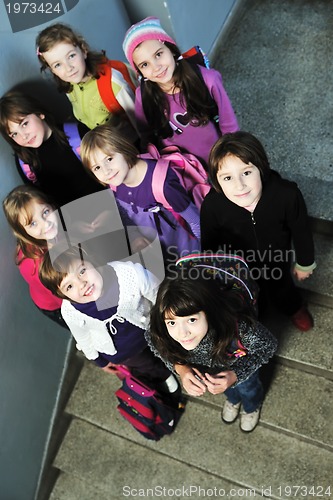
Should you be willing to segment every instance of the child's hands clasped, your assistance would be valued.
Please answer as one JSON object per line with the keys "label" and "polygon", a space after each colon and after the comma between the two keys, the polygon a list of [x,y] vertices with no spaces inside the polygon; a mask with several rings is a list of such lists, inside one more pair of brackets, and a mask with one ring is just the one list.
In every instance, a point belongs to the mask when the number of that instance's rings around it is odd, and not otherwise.
{"label": "child's hands clasped", "polygon": [[184,365],[177,365],[177,372],[181,379],[182,384],[187,393],[192,396],[202,396],[207,390],[212,394],[220,394],[233,385],[237,380],[236,373],[230,370],[221,372],[213,376],[207,373],[203,374],[197,369]]}
{"label": "child's hands clasped", "polygon": [[204,375],[200,373],[197,369],[184,365],[177,365],[177,372],[181,379],[182,384],[187,393],[192,396],[202,396],[206,392],[206,388],[204,380]]}
{"label": "child's hands clasped", "polygon": [[205,372],[205,384],[209,392],[213,394],[218,394],[222,393],[231,386],[237,381],[237,377],[234,371],[229,370],[227,371],[223,371],[213,376]]}

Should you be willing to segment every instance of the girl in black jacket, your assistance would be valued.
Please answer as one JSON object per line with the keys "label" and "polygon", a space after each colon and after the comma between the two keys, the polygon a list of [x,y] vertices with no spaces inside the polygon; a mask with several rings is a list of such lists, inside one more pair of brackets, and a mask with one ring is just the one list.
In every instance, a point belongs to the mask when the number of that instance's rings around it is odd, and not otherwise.
{"label": "girl in black jacket", "polygon": [[276,172],[270,169],[268,158],[260,141],[249,133],[241,131],[230,134],[226,134],[218,140],[211,150],[209,164],[209,174],[213,188],[204,200],[201,210],[201,228],[202,250],[215,252],[220,249],[225,253],[235,253],[242,256],[250,266],[252,278],[258,280],[261,290],[261,299],[268,296],[275,305],[292,318],[294,324],[300,331],[308,331],[313,325],[313,320],[303,301],[300,293],[293,280],[292,274],[300,281],[309,277],[315,268],[313,240],[306,207],[302,194],[295,183],[284,179]]}

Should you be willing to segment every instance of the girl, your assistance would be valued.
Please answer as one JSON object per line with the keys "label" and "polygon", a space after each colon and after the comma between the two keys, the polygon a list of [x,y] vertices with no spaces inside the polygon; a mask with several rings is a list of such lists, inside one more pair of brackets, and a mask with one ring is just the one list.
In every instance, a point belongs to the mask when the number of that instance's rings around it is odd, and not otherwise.
{"label": "girl", "polygon": [[[141,87],[136,89],[135,113],[144,148],[148,141],[153,142],[160,141],[157,146],[177,145],[182,149],[194,154],[202,161],[207,164],[210,149],[221,134],[238,130],[237,120],[223,85],[221,76],[215,69],[208,69],[191,63],[183,58],[175,42],[162,28],[158,19],[153,17],[149,17],[132,26],[127,32],[123,44],[125,54],[132,67],[136,70],[141,77]],[[217,114],[217,122],[211,117]]]}
{"label": "girl", "polygon": [[150,329],[146,336],[149,344],[153,351],[162,358],[168,367],[178,373],[185,389],[191,396],[201,396],[207,391],[213,394],[225,393],[227,397],[222,413],[222,419],[229,424],[236,419],[242,403],[243,409],[240,421],[240,428],[246,432],[252,431],[259,421],[260,409],[263,399],[263,388],[259,378],[259,368],[272,357],[277,347],[277,342],[271,333],[244,310],[244,302],[241,296],[230,290],[222,290],[218,279],[211,278],[204,272],[194,277],[183,269],[174,279],[166,278],[159,287],[156,302],[151,311]]}
{"label": "girl", "polygon": [[55,296],[47,289],[42,284],[39,279],[38,270],[43,256],[48,247],[54,243],[58,233],[58,221],[54,207],[43,193],[32,186],[26,186],[22,185],[15,188],[7,195],[3,202],[3,209],[8,222],[14,233],[17,239],[16,258],[15,260],[21,274],[28,284],[31,297],[34,303],[41,312],[62,326],[67,327],[66,323],[63,320],[60,311],[62,300]]}
{"label": "girl", "polygon": [[[129,142],[106,125],[102,125],[87,133],[81,144],[81,152],[83,164],[95,175],[100,182],[114,189],[116,200],[120,208],[120,214],[127,218],[130,224],[137,226],[141,234],[149,241],[153,241],[157,234],[160,241],[165,260],[166,268],[173,263],[182,252],[188,253],[194,250],[198,250],[200,245],[199,212],[187,193],[181,185],[176,173],[172,169],[168,169],[163,191],[167,200],[174,212],[169,211],[162,205],[157,202],[152,189],[152,179],[156,165],[156,160],[145,160],[139,157],[136,148]],[[123,224],[129,224],[124,217]]]}
{"label": "girl", "polygon": [[304,304],[298,288],[294,284],[290,270],[293,264],[293,274],[299,281],[308,278],[316,267],[314,260],[314,246],[305,203],[302,195],[295,183],[284,179],[276,172],[270,169],[268,158],[262,145],[252,134],[238,131],[233,134],[227,134],[216,142],[210,154],[209,173],[213,188],[204,200],[201,210],[202,249],[214,252],[221,248],[225,253],[239,253],[246,260],[252,270],[252,277],[258,280],[261,290],[259,298],[269,297],[285,313],[290,316],[295,326],[302,331],[308,331],[313,325],[313,319]]}
{"label": "girl", "polygon": [[60,23],[56,23],[45,28],[37,37],[36,41],[38,58],[41,64],[41,71],[49,69],[52,73],[60,91],[66,93],[73,107],[73,112],[76,118],[83,123],[90,129],[111,119],[113,126],[119,125],[123,127],[124,132],[130,140],[134,141],[137,137],[135,130],[134,105],[135,75],[131,75],[128,67],[119,61],[108,61],[104,52],[92,52],[82,36],[74,31],[71,27]]}
{"label": "girl", "polygon": [[179,388],[175,378],[160,360],[153,355],[147,345],[144,334],[148,324],[149,310],[155,299],[158,281],[151,273],[139,264],[115,261],[97,270],[89,257],[78,247],[71,247],[64,252],[56,248],[46,253],[39,272],[42,283],[58,297],[64,299],[61,310],[75,340],[78,349],[83,351],[85,356],[107,372],[113,373],[117,364],[126,364],[136,376],[158,385],[159,389],[173,393]]}
{"label": "girl", "polygon": [[[64,131],[64,125],[57,125],[52,116],[41,103],[29,96],[14,90],[5,94],[0,100],[0,131],[5,140],[11,145],[15,153],[17,166],[24,181],[28,183],[34,183],[42,190],[59,206],[63,205],[83,196],[93,193],[102,189],[98,183],[84,172],[76,150],[71,147],[70,142]],[[77,127],[75,127],[78,138],[74,140],[79,144],[81,139]],[[82,127],[82,134],[88,130]]]}

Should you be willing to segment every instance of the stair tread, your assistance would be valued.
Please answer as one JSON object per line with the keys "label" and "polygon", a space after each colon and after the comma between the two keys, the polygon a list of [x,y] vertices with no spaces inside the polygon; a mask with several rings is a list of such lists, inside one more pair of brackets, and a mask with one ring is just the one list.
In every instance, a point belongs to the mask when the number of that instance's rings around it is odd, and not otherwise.
{"label": "stair tread", "polygon": [[298,364],[300,368],[305,370],[310,369],[314,373],[318,368],[318,372],[325,371],[329,379],[333,379],[332,335],[333,309],[313,304],[309,304],[309,309],[314,319],[314,328],[307,332],[301,332],[294,327],[289,318],[284,316],[275,314],[262,320],[265,325],[269,328],[279,341],[277,356],[283,360],[288,360]]}
{"label": "stair tread", "polygon": [[217,485],[225,490],[234,479],[239,487],[250,487],[260,491],[263,486],[271,486],[276,493],[278,486],[296,484],[329,486],[330,476],[333,465],[333,454],[328,451],[260,426],[254,432],[246,436],[239,430],[238,425],[226,425],[221,423],[219,411],[211,409],[210,418],[210,425],[205,424],[207,420],[207,407],[189,402],[186,413],[173,434],[156,443],[145,439],[127,424],[119,426],[121,417],[116,414],[114,409],[110,408],[109,419],[112,424],[112,433],[81,420],[74,418],[55,461],[56,466],[62,470],[83,478],[112,494],[120,493],[124,485],[131,485],[137,488],[144,488],[160,485],[170,488],[177,486],[192,484],[206,485],[211,488]]}
{"label": "stair tread", "polygon": [[[264,424],[272,428],[282,429],[298,437],[311,440],[319,445],[331,446],[333,452],[333,422],[330,417],[332,406],[330,395],[333,390],[333,382],[309,373],[304,373],[282,365],[277,365],[272,363],[266,367],[262,377],[264,384],[269,382],[269,388],[263,408],[261,420]],[[67,405],[67,412],[113,432],[113,417],[120,426],[119,432],[126,432],[127,424],[119,419],[115,409],[117,401],[114,395],[115,390],[120,386],[120,382],[115,376],[109,376],[91,364],[86,363],[76,387]],[[222,395],[214,396],[208,393],[197,399],[198,403],[208,403],[215,406],[220,410],[226,398]],[[187,419],[186,413],[182,418]],[[207,408],[208,413],[211,408]]]}
{"label": "stair tread", "polygon": [[99,498],[99,500],[105,500],[113,497],[108,496],[103,498],[103,490],[99,489],[97,485],[95,484],[92,485],[83,478],[78,478],[72,475],[65,473],[61,472],[58,477],[53,489],[49,497],[49,500],[91,500],[95,498]]}

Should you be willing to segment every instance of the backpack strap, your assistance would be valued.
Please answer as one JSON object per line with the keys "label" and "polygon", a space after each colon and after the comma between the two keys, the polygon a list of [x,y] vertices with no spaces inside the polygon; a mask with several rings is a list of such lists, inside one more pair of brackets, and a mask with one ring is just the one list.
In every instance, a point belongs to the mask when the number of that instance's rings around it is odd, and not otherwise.
{"label": "backpack strap", "polygon": [[163,158],[159,158],[156,163],[156,165],[152,177],[152,189],[153,195],[157,202],[161,203],[166,209],[171,210],[172,208],[165,197],[164,192],[164,186],[167,174],[168,169],[170,164],[170,160],[167,160]]}
{"label": "backpack strap", "polygon": [[64,123],[63,128],[66,135],[68,139],[69,144],[71,147],[73,151],[79,160],[81,161],[80,152],[81,137],[79,133],[78,126],[78,124],[74,122],[66,122],[68,123]]}
{"label": "backpack strap", "polygon": [[207,56],[201,48],[201,47],[197,45],[192,47],[185,52],[182,53],[183,58],[188,60],[189,62],[193,62],[194,64],[198,64],[207,68],[210,69],[210,64],[209,60]]}
{"label": "backpack strap", "polygon": [[135,86],[131,78],[127,65],[121,61],[113,60],[109,60],[103,67],[99,77],[97,80],[98,91],[103,102],[106,107],[110,112],[117,113],[124,111],[122,107],[117,100],[112,88],[112,68],[116,69],[121,73],[125,80],[135,93]]}
{"label": "backpack strap", "polygon": [[18,158],[18,162],[20,166],[21,170],[23,174],[30,182],[35,183],[37,182],[37,178],[35,174],[31,169],[30,165],[26,163],[24,163],[21,159],[17,157]]}
{"label": "backpack strap", "polygon": [[[68,139],[69,144],[77,158],[81,161],[80,153],[80,149],[81,139],[78,128],[78,124],[74,122],[68,122],[63,125],[64,132]],[[21,170],[24,175],[30,182],[35,183],[37,182],[37,178],[35,174],[32,170],[29,164],[25,163],[19,157],[18,160]]]}

